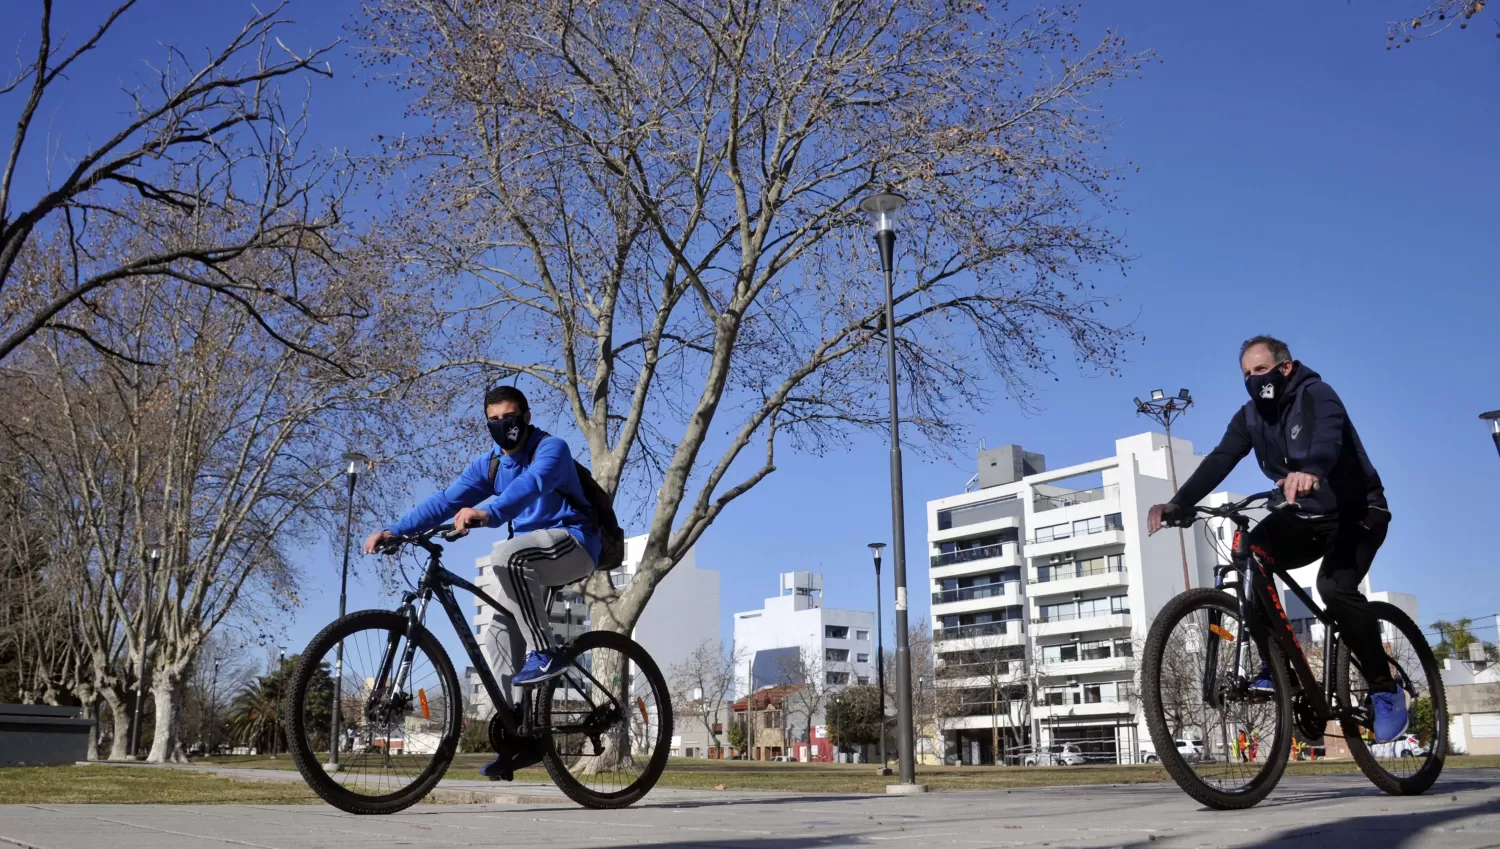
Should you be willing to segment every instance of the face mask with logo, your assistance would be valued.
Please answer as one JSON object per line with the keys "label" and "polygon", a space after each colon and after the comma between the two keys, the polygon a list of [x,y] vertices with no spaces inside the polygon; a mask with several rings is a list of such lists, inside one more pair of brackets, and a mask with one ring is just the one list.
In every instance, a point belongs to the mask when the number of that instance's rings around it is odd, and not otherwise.
{"label": "face mask with logo", "polygon": [[1279,364],[1266,373],[1247,377],[1245,382],[1248,393],[1259,409],[1270,411],[1275,411],[1284,392],[1288,376],[1282,373]]}
{"label": "face mask with logo", "polygon": [[519,446],[526,428],[524,415],[514,415],[486,421],[491,437],[502,450],[510,451]]}

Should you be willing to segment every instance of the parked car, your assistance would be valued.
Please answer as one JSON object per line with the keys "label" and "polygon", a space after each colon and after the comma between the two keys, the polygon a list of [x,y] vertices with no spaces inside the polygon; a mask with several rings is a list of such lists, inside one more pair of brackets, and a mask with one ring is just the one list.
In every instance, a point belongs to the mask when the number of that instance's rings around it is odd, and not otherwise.
{"label": "parked car", "polygon": [[[1187,762],[1193,763],[1200,762],[1208,762],[1212,760],[1207,751],[1202,740],[1178,739],[1174,741],[1177,750]],[[1146,763],[1154,763],[1160,761],[1153,745],[1148,744],[1146,748],[1142,749],[1142,760]]]}
{"label": "parked car", "polygon": [[1052,766],[1081,765],[1085,763],[1087,759],[1076,744],[1056,744],[1039,751],[1026,755],[1023,760],[1024,766]]}
{"label": "parked car", "polygon": [[1386,743],[1372,743],[1368,747],[1372,755],[1378,758],[1409,757],[1423,757],[1428,753],[1428,749],[1420,741],[1416,736],[1408,734]]}
{"label": "parked car", "polygon": [[795,762],[796,760],[794,757],[786,755],[779,755],[771,758],[771,762]]}

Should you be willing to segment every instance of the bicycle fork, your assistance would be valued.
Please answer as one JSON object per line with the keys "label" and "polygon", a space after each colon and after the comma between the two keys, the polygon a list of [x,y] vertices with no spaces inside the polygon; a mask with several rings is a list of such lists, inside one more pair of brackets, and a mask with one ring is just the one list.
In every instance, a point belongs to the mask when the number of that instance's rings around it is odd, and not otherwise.
{"label": "bicycle fork", "polygon": [[[388,638],[387,646],[372,689],[370,703],[371,711],[384,703],[386,727],[385,766],[391,767],[391,716],[402,699],[405,686],[410,675],[414,659],[416,630],[425,619],[425,614],[430,598],[430,593],[423,593],[420,597],[409,593],[401,609],[407,613],[407,628],[404,634],[392,632]],[[397,650],[404,636],[406,645],[397,664]],[[419,600],[420,604],[415,612],[412,608],[412,603]],[[393,666],[397,669],[394,678],[389,678]],[[372,735],[374,723],[370,725]],[[389,689],[385,686],[389,679]]]}

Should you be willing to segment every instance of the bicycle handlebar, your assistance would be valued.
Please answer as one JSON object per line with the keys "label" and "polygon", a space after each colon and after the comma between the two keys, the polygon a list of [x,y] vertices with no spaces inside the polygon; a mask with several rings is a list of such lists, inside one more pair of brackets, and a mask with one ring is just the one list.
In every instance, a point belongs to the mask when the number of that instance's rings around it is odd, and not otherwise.
{"label": "bicycle handlebar", "polygon": [[[1263,506],[1270,510],[1280,510],[1288,512],[1299,512],[1302,508],[1295,502],[1287,501],[1283,489],[1277,488],[1248,496],[1240,501],[1215,507],[1195,506],[1183,512],[1180,517],[1171,521],[1163,521],[1163,526],[1182,527],[1189,527],[1201,518],[1217,517],[1224,518],[1236,515],[1255,506]],[[1321,482],[1315,482],[1312,489],[1318,491]]]}
{"label": "bicycle handlebar", "polygon": [[467,535],[468,531],[457,531],[452,523],[444,523],[426,531],[407,535],[392,536],[381,540],[376,546],[376,554],[395,554],[404,544],[415,544],[420,545],[426,542],[436,535],[449,542],[453,542]]}

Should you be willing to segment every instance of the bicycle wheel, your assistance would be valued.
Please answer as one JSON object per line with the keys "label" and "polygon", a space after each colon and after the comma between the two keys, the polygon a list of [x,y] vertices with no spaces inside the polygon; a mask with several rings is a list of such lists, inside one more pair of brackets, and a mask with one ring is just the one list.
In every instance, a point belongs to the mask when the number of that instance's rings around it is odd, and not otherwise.
{"label": "bicycle wheel", "polygon": [[[1147,637],[1143,671],[1143,697],[1149,731],[1158,757],[1177,785],[1195,800],[1215,809],[1248,808],[1263,799],[1279,781],[1288,760],[1291,734],[1290,685],[1285,660],[1274,642],[1270,647],[1271,693],[1251,690],[1246,679],[1255,676],[1263,661],[1253,641],[1239,642],[1240,626],[1235,598],[1222,591],[1199,587],[1174,597],[1157,616]],[[1175,743],[1181,739],[1202,743],[1185,748],[1202,752],[1191,760]],[[1237,675],[1235,658],[1242,648],[1245,657]],[[1205,679],[1212,697],[1205,698]]]}
{"label": "bicycle wheel", "polygon": [[[1401,609],[1389,603],[1373,602],[1370,607],[1380,621],[1382,637],[1391,665],[1391,674],[1406,693],[1409,721],[1408,734],[1388,743],[1374,743],[1372,733],[1352,718],[1341,719],[1347,747],[1363,773],[1379,788],[1392,795],[1418,795],[1430,788],[1441,772],[1448,746],[1448,721],[1445,693],[1437,660],[1417,624]],[[1335,662],[1338,706],[1347,709],[1361,708],[1368,712],[1368,686],[1364,677],[1351,661],[1348,646],[1341,641]],[[1407,737],[1417,737],[1415,745]]]}
{"label": "bicycle wheel", "polygon": [[595,631],[581,635],[562,650],[569,671],[540,685],[536,710],[546,769],[560,789],[578,804],[591,808],[616,808],[628,806],[643,797],[656,783],[666,764],[672,731],[672,709],[665,679],[645,649],[624,635]]}
{"label": "bicycle wheel", "polygon": [[[400,688],[392,693],[392,684],[408,647],[406,618],[394,611],[370,610],[352,613],[335,621],[312,639],[299,660],[285,712],[290,748],[298,771],[321,798],[339,809],[356,814],[389,814],[419,803],[441,779],[453,757],[461,730],[463,699],[452,664],[434,635],[419,625],[415,631],[412,661]],[[335,682],[342,723],[338,771],[327,767]],[[342,675],[334,682],[338,646],[343,643]]]}

